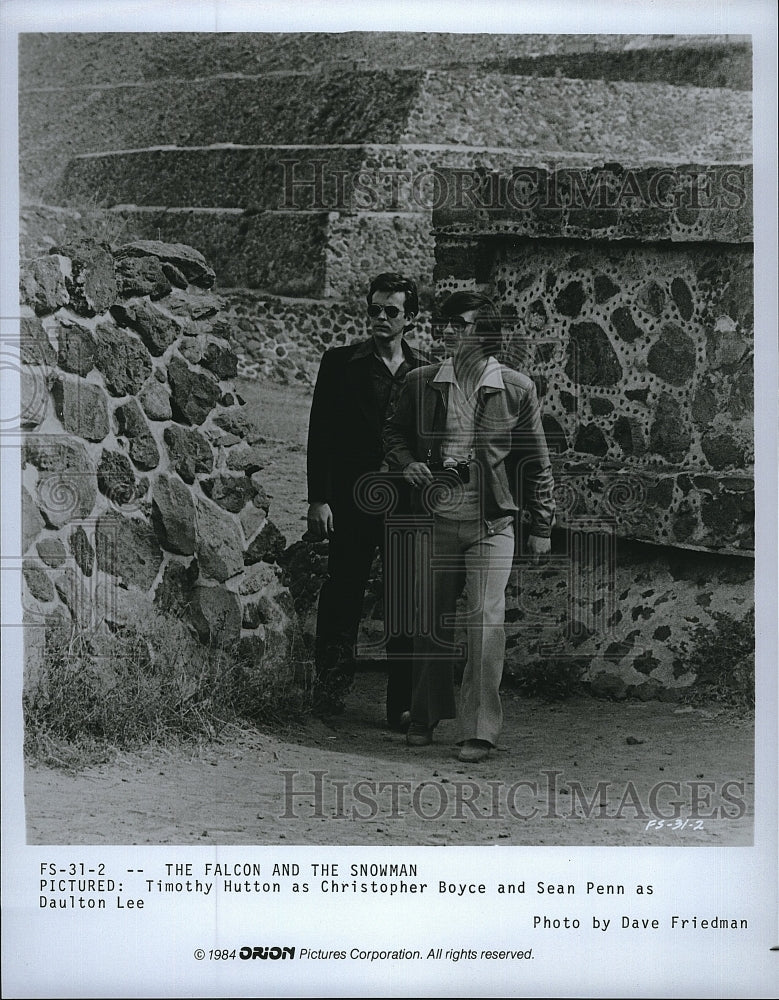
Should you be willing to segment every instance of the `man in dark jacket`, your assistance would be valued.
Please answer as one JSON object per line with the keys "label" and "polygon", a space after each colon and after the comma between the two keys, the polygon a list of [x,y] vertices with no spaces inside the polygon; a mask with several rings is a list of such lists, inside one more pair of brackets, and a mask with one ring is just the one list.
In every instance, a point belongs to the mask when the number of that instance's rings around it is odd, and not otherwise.
{"label": "man in dark jacket", "polygon": [[[328,575],[320,593],[315,652],[320,707],[332,711],[344,710],[342,699],[349,687],[354,668],[354,651],[366,585],[376,550],[384,547],[384,516],[368,511],[358,488],[367,475],[379,471],[383,463],[382,428],[386,414],[393,407],[407,372],[426,362],[402,337],[410,330],[418,310],[418,295],[414,281],[389,271],[373,278],[367,296],[370,339],[327,351],[321,361],[310,414],[307,460],[309,509],[307,517],[309,536],[318,539],[329,538]],[[411,694],[411,636],[390,637],[386,646],[388,671],[387,722],[391,728],[400,729],[407,725]],[[397,481],[391,488],[405,490],[405,485]],[[393,570],[385,564],[385,574]]]}
{"label": "man in dark jacket", "polygon": [[[513,563],[515,518],[522,506],[531,514],[527,548],[534,562],[549,552],[554,512],[553,479],[534,382],[529,377],[501,364],[494,357],[501,345],[501,320],[492,300],[478,292],[456,292],[444,302],[438,324],[449,356],[445,361],[410,372],[383,432],[389,468],[399,470],[413,489],[417,512],[426,515],[431,536],[432,560],[426,571],[421,571],[419,621],[430,623],[418,634],[414,652],[412,708],[407,742],[414,747],[431,743],[435,726],[441,719],[459,717],[461,733],[460,760],[473,764],[485,759],[496,742],[503,722],[499,690],[503,670],[505,591]],[[465,622],[467,655],[457,714],[453,681],[455,605],[464,583],[468,597]]]}

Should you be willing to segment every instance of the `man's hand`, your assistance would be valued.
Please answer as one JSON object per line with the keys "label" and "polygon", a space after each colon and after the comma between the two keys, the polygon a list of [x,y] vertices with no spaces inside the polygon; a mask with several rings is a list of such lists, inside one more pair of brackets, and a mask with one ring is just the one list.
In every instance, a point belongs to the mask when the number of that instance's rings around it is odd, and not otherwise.
{"label": "man's hand", "polygon": [[320,541],[326,539],[333,531],[333,517],[331,509],[328,503],[324,502],[314,502],[308,505],[307,522],[308,531],[314,540]]}
{"label": "man's hand", "polygon": [[427,465],[423,462],[410,462],[403,470],[403,476],[405,480],[415,487],[421,488],[433,480],[433,474]]}
{"label": "man's hand", "polygon": [[527,536],[527,548],[532,557],[532,563],[535,565],[542,561],[541,557],[548,555],[551,550],[551,539],[547,537],[542,537],[531,534]]}

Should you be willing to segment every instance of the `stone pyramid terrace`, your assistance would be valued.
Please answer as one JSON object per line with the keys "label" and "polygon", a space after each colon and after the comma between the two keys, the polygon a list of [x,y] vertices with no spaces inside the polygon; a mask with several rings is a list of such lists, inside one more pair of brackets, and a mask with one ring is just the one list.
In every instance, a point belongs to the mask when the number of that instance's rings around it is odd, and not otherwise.
{"label": "stone pyramid terrace", "polygon": [[[363,333],[362,298],[369,275],[395,268],[416,275],[429,306],[433,288],[432,204],[443,199],[439,170],[460,167],[466,192],[473,173],[554,164],[592,166],[611,160],[627,165],[739,162],[750,156],[751,94],[743,89],[689,86],[691,53],[705,52],[711,79],[729,76],[744,87],[743,44],[708,46],[653,43],[683,81],[674,85],[651,79],[652,44],[639,47],[629,36],[613,36],[613,51],[604,50],[604,40],[572,36],[567,52],[553,36],[467,36],[471,44],[456,46],[457,36],[388,36],[381,47],[374,36],[281,36],[274,48],[261,36],[240,37],[230,50],[222,39],[196,60],[191,36],[156,36],[141,50],[136,35],[99,44],[88,36],[72,35],[54,52],[49,36],[33,36],[22,47],[21,184],[31,208],[24,213],[29,241],[43,230],[54,240],[58,223],[73,226],[70,209],[79,212],[83,225],[106,209],[123,238],[159,239],[197,246],[216,269],[221,291],[233,289],[245,361],[276,377],[310,379],[323,348]],[[640,79],[567,78],[553,73],[567,72],[638,75]],[[90,56],[79,75],[65,57],[70,48],[74,57]]]}
{"label": "stone pyramid terrace", "polygon": [[[520,561],[508,591],[506,676],[585,666],[590,690],[610,696],[669,697],[693,680],[689,655],[699,627],[744,616],[753,605],[751,58],[749,40],[727,37],[396,34],[210,35],[23,35],[20,47],[20,159],[22,256],[35,258],[79,235],[117,245],[141,239],[195,246],[213,267],[242,373],[311,385],[324,349],[365,335],[364,292],[370,275],[394,268],[417,276],[422,293],[421,341],[435,294],[477,286],[496,296],[513,332],[506,350],[535,375],[555,465],[561,531],[554,563],[535,572]],[[523,193],[522,176],[576,191],[583,204],[518,205],[506,192]],[[601,205],[590,184],[602,174],[607,195],[633,182],[650,194]],[[284,553],[289,564],[310,575],[311,548],[300,540]],[[680,177],[701,178],[697,194],[675,188]],[[721,196],[713,210],[705,203],[710,180]],[[368,626],[381,629],[380,613],[367,612]]]}

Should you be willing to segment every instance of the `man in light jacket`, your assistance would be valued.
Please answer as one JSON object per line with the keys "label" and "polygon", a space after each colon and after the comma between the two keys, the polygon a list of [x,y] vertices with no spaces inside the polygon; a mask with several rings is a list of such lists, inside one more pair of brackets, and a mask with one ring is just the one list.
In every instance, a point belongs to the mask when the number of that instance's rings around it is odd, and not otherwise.
{"label": "man in light jacket", "polygon": [[432,743],[434,728],[441,719],[457,717],[454,692],[454,624],[456,603],[465,581],[468,607],[465,621],[467,656],[460,694],[461,761],[474,763],[486,759],[502,728],[502,711],[499,693],[505,653],[505,591],[514,558],[514,522],[523,507],[531,514],[527,550],[536,561],[548,552],[554,515],[553,477],[533,380],[495,360],[501,344],[501,321],[493,301],[478,292],[456,292],[445,301],[436,325],[450,356],[444,361],[410,371],[384,429],[385,460],[413,487],[413,508],[432,522],[432,555],[429,574],[421,582],[418,616],[422,626],[415,641],[409,746],[423,746]]}

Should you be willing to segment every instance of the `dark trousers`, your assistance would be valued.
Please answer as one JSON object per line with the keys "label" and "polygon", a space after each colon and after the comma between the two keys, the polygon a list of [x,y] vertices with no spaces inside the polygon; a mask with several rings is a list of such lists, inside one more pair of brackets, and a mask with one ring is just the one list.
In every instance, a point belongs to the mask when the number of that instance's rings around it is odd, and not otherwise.
{"label": "dark trousers", "polygon": [[[328,573],[319,595],[316,637],[316,662],[318,675],[323,675],[337,663],[346,661],[352,665],[362,611],[365,591],[376,550],[382,554],[386,619],[389,602],[386,597],[394,591],[392,575],[396,570],[391,559],[385,558],[385,516],[367,514],[347,502],[333,506],[334,532],[329,541]],[[386,708],[388,721],[396,722],[402,712],[409,709],[411,702],[413,637],[409,635],[390,635],[386,644],[388,678]]]}

